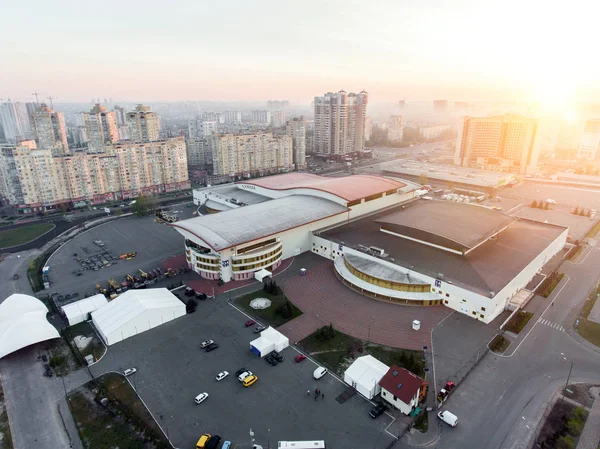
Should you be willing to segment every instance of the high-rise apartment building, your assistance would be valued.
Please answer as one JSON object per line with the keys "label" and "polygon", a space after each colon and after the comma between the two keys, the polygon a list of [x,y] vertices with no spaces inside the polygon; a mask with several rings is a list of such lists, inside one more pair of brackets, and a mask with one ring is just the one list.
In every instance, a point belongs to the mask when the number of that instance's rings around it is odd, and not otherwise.
{"label": "high-rise apartment building", "polygon": [[425,140],[430,140],[435,139],[441,136],[444,132],[448,131],[452,128],[450,124],[424,124],[418,127],[420,137]]}
{"label": "high-rise apartment building", "polygon": [[215,120],[207,120],[202,117],[198,117],[189,120],[188,125],[188,135],[190,139],[202,139],[207,138],[214,134],[218,132],[218,122]]}
{"label": "high-rise apartment building", "polygon": [[388,122],[388,141],[394,143],[401,142],[403,139],[404,127],[404,123],[403,116],[399,115],[390,115]]}
{"label": "high-rise apartment building", "polygon": [[261,124],[265,124],[267,125],[271,124],[271,112],[266,110],[255,110],[253,111],[252,112],[252,122]]}
{"label": "high-rise apartment building", "polygon": [[35,105],[31,103],[26,103],[14,102],[10,101],[0,104],[0,122],[3,129],[5,140],[9,142],[13,143],[32,138],[30,122],[28,110],[31,110]]}
{"label": "high-rise apartment building", "polygon": [[278,128],[284,126],[286,122],[286,115],[284,111],[275,111],[271,113],[271,124],[273,127]]}
{"label": "high-rise apartment building", "polygon": [[239,111],[226,111],[224,114],[224,122],[227,124],[237,124],[242,123],[242,113]]}
{"label": "high-rise apartment building", "polygon": [[289,101],[285,100],[281,101],[274,101],[271,100],[267,101],[267,110],[271,112],[280,111],[285,111],[285,110],[289,105]]}
{"label": "high-rise apartment building", "polygon": [[275,136],[271,133],[263,132],[249,134],[218,134],[213,136],[213,174],[220,176],[231,176],[244,175],[263,172],[272,172],[293,169],[293,152],[292,137],[288,135]]}
{"label": "high-rise apartment building", "polygon": [[0,147],[0,194],[22,212],[34,212],[53,208],[60,204],[83,201],[95,203],[101,203],[109,200],[134,198],[140,194],[155,194],[186,189],[190,187],[188,179],[186,150],[184,138],[180,137],[156,142],[142,143],[126,142],[105,147],[105,152],[93,155],[83,151],[76,151],[72,154],[63,156],[54,156],[51,150],[37,149],[34,141],[25,141],[17,145]]}
{"label": "high-rise apartment building", "polygon": [[126,113],[125,108],[115,105],[114,108],[115,117],[116,123],[118,127],[125,126],[126,124]]}
{"label": "high-rise apartment building", "polygon": [[465,116],[459,126],[454,159],[454,165],[469,166],[478,158],[493,158],[510,160],[521,174],[528,174],[534,171],[537,167],[539,155],[539,147],[536,143],[537,120],[521,116],[507,114],[502,116],[486,117],[471,117]]}
{"label": "high-rise apartment building", "polygon": [[304,169],[306,166],[306,122],[303,117],[296,117],[286,123],[286,134],[292,137],[293,162],[296,169]]}
{"label": "high-rise apartment building", "polygon": [[126,122],[130,141],[131,140],[137,142],[152,142],[160,139],[160,118],[156,113],[152,112],[149,106],[138,104],[134,111],[126,112]]}
{"label": "high-rise apartment building", "polygon": [[372,117],[367,116],[365,119],[365,124],[364,137],[365,141],[369,141],[371,138],[373,127],[373,122],[371,118]]}
{"label": "high-rise apartment building", "polygon": [[447,111],[448,105],[448,100],[444,99],[440,100],[434,100],[433,103],[433,110],[436,112],[443,112]]}
{"label": "high-rise apartment building", "polygon": [[314,102],[314,153],[323,156],[338,156],[363,150],[364,144],[364,132],[367,106],[369,97],[367,92],[363,91],[358,94],[352,93],[348,94],[343,90],[337,93],[328,93],[321,97],[315,97]]}
{"label": "high-rise apartment building", "polygon": [[594,160],[600,156],[599,148],[600,150],[600,120],[587,120],[584,125],[580,140],[577,157],[581,159]]}
{"label": "high-rise apartment building", "polygon": [[465,112],[467,111],[469,107],[469,103],[465,101],[455,101],[455,109],[456,111]]}
{"label": "high-rise apartment building", "polygon": [[33,132],[37,142],[37,147],[41,149],[52,149],[52,153],[55,155],[67,154],[69,150],[67,142],[67,136],[63,113],[54,111],[53,109],[42,103],[30,116],[30,120]]}
{"label": "high-rise apartment building", "polygon": [[203,139],[193,138],[186,140],[186,145],[188,166],[203,169],[209,166],[212,166],[212,147],[213,139]]}
{"label": "high-rise apartment building", "polygon": [[90,148],[93,151],[99,152],[107,145],[118,142],[119,136],[114,111],[110,111],[97,102],[90,112],[84,112],[82,116]]}

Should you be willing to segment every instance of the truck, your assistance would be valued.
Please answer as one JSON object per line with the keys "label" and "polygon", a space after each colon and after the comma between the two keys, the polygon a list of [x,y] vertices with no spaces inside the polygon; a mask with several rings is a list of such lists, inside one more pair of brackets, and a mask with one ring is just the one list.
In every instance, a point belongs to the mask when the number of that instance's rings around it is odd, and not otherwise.
{"label": "truck", "polygon": [[438,412],[438,418],[440,419],[452,427],[456,427],[456,426],[458,422],[458,417],[447,410],[443,411]]}

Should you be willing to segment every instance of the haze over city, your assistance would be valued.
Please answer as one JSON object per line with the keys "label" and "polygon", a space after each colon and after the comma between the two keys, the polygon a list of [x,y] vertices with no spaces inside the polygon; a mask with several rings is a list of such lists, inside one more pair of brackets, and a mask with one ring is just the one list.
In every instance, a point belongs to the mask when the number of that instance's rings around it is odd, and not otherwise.
{"label": "haze over city", "polygon": [[471,0],[451,1],[308,1],[297,3],[269,1],[249,2],[245,1],[215,2],[181,1],[170,4],[156,1],[103,2],[102,7],[86,2],[67,1],[58,8],[54,2],[41,1],[5,2],[2,7],[2,72],[0,76],[0,95],[20,101],[31,100],[32,88],[51,93],[64,102],[108,97],[136,101],[229,100],[259,100],[282,97],[299,102],[310,102],[315,93],[329,91],[332,87],[370,91],[374,103],[406,97],[414,101],[438,98],[475,101],[538,101],[552,106],[572,100],[587,101],[600,99],[600,61],[594,55],[599,2],[579,0],[565,3],[510,0],[499,3]]}

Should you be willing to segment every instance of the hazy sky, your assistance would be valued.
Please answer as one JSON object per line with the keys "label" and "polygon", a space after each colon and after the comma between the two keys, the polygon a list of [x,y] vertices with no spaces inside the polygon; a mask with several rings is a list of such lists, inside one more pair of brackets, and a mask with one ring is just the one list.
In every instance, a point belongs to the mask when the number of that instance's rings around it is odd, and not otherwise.
{"label": "hazy sky", "polygon": [[439,98],[474,100],[538,100],[549,103],[563,102],[574,96],[581,100],[600,100],[600,67],[598,23],[600,0],[572,0],[565,2],[542,0],[470,0],[274,1],[246,0],[142,1],[132,0],[112,1],[4,0],[0,9],[0,62],[0,97],[29,102],[35,89],[68,101],[88,101],[93,97],[140,101],[183,100],[244,100],[285,99],[308,102],[315,96],[331,90],[370,91],[373,101],[424,100]]}

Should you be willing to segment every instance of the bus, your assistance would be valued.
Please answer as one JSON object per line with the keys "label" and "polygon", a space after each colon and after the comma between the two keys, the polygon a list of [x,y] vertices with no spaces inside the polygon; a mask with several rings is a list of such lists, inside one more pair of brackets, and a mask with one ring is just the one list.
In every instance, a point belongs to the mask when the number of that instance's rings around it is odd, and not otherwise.
{"label": "bus", "polygon": [[278,441],[278,449],[326,449],[325,440],[316,440],[314,441]]}

